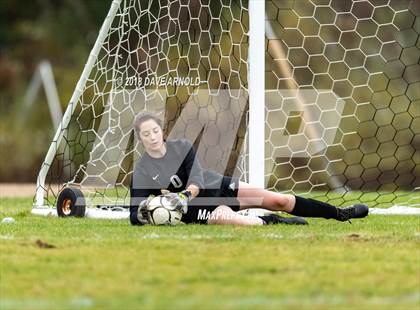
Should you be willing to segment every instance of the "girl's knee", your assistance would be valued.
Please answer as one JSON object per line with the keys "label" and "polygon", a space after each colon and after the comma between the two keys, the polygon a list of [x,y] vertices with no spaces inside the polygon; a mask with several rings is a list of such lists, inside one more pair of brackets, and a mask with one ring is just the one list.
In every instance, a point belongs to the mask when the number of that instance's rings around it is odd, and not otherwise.
{"label": "girl's knee", "polygon": [[223,205],[219,205],[216,209],[212,211],[207,221],[208,224],[225,224],[229,223],[232,218],[234,214],[234,212],[230,207]]}
{"label": "girl's knee", "polygon": [[277,205],[280,206],[281,210],[287,212],[294,208],[293,207],[295,203],[295,198],[293,195],[287,194],[280,194],[277,198]]}

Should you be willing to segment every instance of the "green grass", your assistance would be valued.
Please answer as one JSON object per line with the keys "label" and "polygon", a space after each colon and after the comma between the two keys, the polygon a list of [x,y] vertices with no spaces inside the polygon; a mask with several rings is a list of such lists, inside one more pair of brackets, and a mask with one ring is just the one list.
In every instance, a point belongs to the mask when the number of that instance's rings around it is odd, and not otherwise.
{"label": "green grass", "polygon": [[[0,219],[9,216],[15,217],[16,223],[0,224],[0,309],[132,309],[136,308],[265,309],[349,309],[420,309],[420,216],[373,216],[350,223],[342,223],[331,220],[309,219],[310,225],[305,227],[281,226],[247,227],[192,225],[172,227],[131,227],[127,221],[118,221],[37,217],[30,214],[32,199],[1,199]],[[55,246],[55,248],[41,248],[36,240]]]}

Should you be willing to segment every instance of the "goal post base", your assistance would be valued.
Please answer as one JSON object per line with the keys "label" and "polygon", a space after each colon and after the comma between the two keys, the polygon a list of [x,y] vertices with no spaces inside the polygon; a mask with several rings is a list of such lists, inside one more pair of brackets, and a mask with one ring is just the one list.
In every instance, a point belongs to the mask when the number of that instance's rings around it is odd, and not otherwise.
{"label": "goal post base", "polygon": [[[86,211],[84,217],[88,218],[97,219],[125,220],[128,220],[130,214],[128,210],[120,210],[116,211],[106,210],[95,208],[86,208]],[[49,216],[58,217],[57,209],[55,207],[45,206],[36,206],[32,208],[31,212],[33,215],[44,216]]]}
{"label": "goal post base", "polygon": [[387,208],[370,208],[369,213],[369,215],[373,215],[371,214],[378,215],[420,215],[420,207],[416,207],[402,206],[397,205]]}

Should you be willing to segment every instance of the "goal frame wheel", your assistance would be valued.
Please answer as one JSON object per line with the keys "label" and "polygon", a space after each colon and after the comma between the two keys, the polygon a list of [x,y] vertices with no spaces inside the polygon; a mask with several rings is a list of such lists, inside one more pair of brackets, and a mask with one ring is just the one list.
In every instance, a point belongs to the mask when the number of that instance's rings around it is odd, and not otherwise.
{"label": "goal frame wheel", "polygon": [[84,196],[80,189],[73,187],[66,187],[60,192],[58,196],[56,205],[57,213],[59,217],[84,217],[86,210],[86,205]]}

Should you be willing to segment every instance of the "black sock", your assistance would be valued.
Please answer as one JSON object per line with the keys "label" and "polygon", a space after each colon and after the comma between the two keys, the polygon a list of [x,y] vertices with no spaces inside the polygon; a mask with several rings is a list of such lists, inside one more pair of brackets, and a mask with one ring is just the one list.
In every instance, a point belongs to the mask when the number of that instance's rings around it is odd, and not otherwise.
{"label": "black sock", "polygon": [[337,220],[337,208],[327,203],[308,198],[299,197],[295,195],[296,201],[294,208],[290,213],[293,215],[305,217],[320,217],[328,219],[332,218]]}

